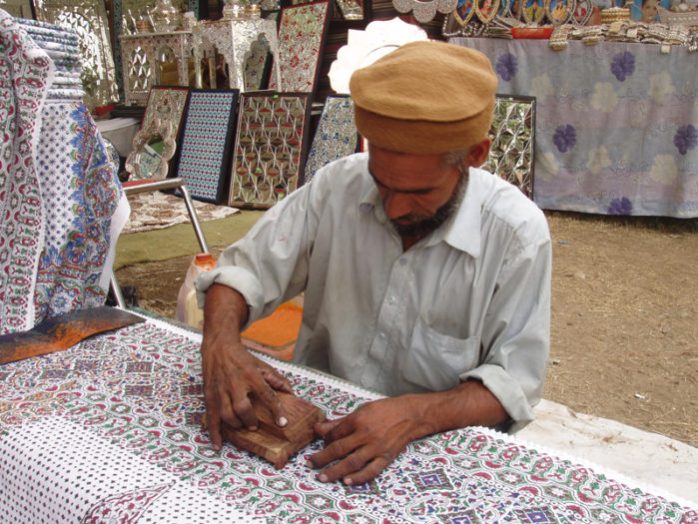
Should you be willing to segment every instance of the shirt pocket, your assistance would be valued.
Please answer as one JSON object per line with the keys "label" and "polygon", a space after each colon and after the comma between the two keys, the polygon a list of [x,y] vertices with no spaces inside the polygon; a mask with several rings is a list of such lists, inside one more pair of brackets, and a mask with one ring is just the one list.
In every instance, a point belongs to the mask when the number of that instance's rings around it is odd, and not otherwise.
{"label": "shirt pocket", "polygon": [[474,368],[478,365],[480,350],[480,343],[478,335],[462,339],[440,333],[428,326],[423,319],[418,318],[413,330],[410,346],[402,362],[401,370],[403,377],[406,381],[431,391],[441,391],[449,389],[455,386],[460,382],[459,375]]}

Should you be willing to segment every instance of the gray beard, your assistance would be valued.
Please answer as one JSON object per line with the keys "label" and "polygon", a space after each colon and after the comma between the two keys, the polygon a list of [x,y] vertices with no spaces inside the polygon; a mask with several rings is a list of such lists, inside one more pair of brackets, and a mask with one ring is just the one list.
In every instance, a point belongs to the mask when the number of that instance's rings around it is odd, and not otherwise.
{"label": "gray beard", "polygon": [[468,179],[467,175],[462,175],[457,184],[449,200],[440,207],[432,217],[411,224],[401,225],[391,220],[392,225],[401,238],[423,238],[430,234],[437,229],[451,217],[458,208],[464,197]]}

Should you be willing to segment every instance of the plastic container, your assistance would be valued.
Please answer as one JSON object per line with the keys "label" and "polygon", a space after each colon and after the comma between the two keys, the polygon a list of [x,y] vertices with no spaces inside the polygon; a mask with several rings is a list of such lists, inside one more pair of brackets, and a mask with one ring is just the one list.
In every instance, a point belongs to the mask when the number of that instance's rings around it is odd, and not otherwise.
{"label": "plastic container", "polygon": [[203,310],[198,307],[196,294],[196,290],[194,284],[197,277],[201,274],[214,268],[216,263],[215,257],[208,253],[202,253],[196,255],[192,260],[186,274],[184,282],[180,288],[177,301],[176,316],[177,320],[198,329],[203,329]]}

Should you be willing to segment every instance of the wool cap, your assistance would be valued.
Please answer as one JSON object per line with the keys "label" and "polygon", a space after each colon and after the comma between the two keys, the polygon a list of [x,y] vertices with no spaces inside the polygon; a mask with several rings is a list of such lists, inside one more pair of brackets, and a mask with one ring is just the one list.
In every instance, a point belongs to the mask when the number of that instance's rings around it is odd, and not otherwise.
{"label": "wool cap", "polygon": [[497,85],[497,78],[487,57],[478,51],[464,47],[433,41],[416,41],[404,45],[365,68],[356,70],[350,80],[350,89],[355,108],[355,118],[358,131],[372,144],[392,151],[415,154],[439,154],[459,150],[479,142],[486,138],[491,125]]}

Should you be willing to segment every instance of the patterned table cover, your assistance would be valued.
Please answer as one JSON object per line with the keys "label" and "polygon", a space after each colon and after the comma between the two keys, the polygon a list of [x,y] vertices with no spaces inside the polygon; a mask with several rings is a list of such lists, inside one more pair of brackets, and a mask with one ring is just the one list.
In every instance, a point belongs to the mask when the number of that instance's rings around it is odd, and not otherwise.
{"label": "patterned table cover", "polygon": [[[319,483],[304,458],[321,447],[317,440],[279,472],[264,461],[228,445],[219,453],[212,450],[208,437],[198,429],[203,409],[198,335],[152,320],[90,339],[69,350],[0,367],[0,514],[3,522],[197,522],[372,523],[477,523],[510,522],[526,523],[617,522],[697,523],[698,509],[614,480],[590,467],[554,457],[507,436],[480,428],[452,431],[415,442],[376,481],[355,487]],[[324,409],[330,418],[347,414],[374,395],[324,375],[281,362],[273,362],[290,378],[296,392]]]}
{"label": "patterned table cover", "polygon": [[670,54],[662,54],[659,45],[631,43],[604,42],[591,46],[579,41],[569,41],[567,49],[557,52],[550,49],[546,40],[511,40],[456,37],[448,42],[478,49],[490,58],[499,79],[498,93],[537,97],[534,199],[540,208],[614,215],[643,215],[685,218],[698,216],[698,61],[686,48],[672,46]]}

